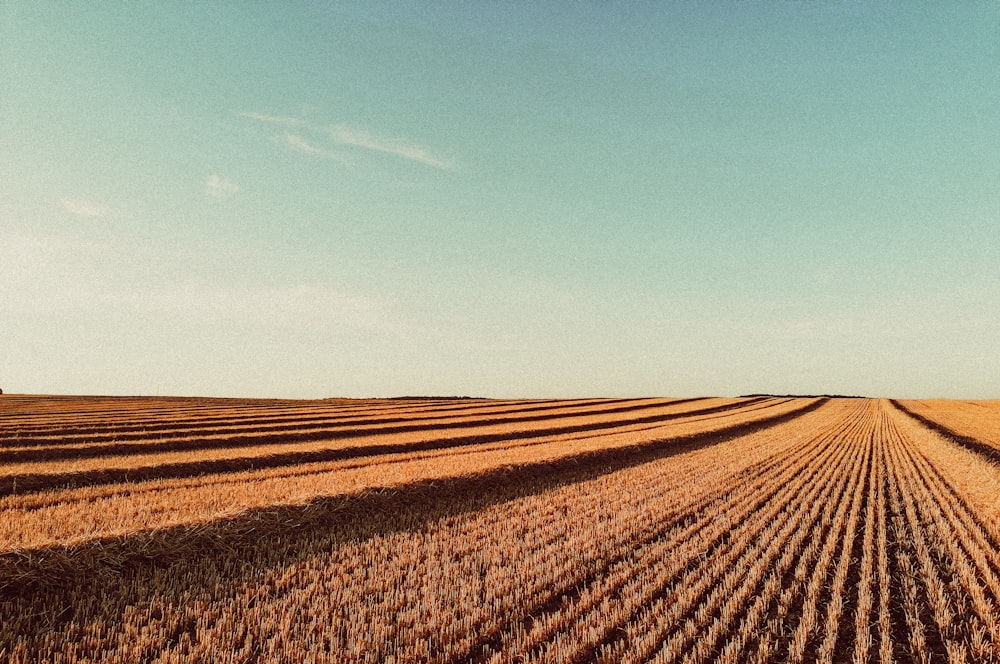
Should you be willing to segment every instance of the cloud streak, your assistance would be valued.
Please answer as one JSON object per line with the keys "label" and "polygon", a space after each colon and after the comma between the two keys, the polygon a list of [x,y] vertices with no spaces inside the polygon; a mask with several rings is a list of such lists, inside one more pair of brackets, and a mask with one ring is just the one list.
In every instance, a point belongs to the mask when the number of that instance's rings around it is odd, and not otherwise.
{"label": "cloud streak", "polygon": [[393,155],[439,169],[448,170],[453,169],[453,164],[449,161],[433,154],[428,148],[403,139],[391,138],[339,124],[330,127],[330,134],[334,141],[341,144],[353,146]]}
{"label": "cloud streak", "polygon": [[442,170],[455,170],[455,164],[452,160],[444,157],[427,147],[403,138],[391,137],[341,123],[329,125],[320,125],[298,118],[245,111],[238,114],[242,117],[266,124],[291,129],[297,129],[302,133],[285,132],[275,137],[276,141],[299,152],[345,162],[343,156],[318,144],[316,138],[307,138],[307,135],[314,135],[338,145],[386,154],[418,163],[430,167]]}
{"label": "cloud streak", "polygon": [[311,155],[343,162],[345,160],[338,154],[315,145],[300,135],[287,132],[280,137],[280,142],[289,147],[300,152]]}
{"label": "cloud streak", "polygon": [[284,116],[277,116],[253,112],[240,112],[239,116],[270,124],[288,127],[300,127],[305,126],[305,122],[297,118]]}
{"label": "cloud streak", "polygon": [[211,195],[219,197],[227,197],[238,192],[240,188],[236,183],[229,179],[212,173],[207,179],[205,183],[206,191]]}

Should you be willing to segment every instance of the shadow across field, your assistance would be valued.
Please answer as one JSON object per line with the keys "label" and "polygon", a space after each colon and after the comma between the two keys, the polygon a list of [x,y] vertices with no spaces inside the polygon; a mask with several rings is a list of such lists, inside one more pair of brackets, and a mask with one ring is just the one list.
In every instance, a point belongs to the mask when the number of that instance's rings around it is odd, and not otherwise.
{"label": "shadow across field", "polygon": [[[255,414],[248,416],[236,409],[225,414],[211,417],[188,416],[188,410],[168,421],[143,421],[125,424],[106,423],[94,425],[63,425],[57,420],[48,426],[14,427],[16,436],[5,441],[9,449],[5,454],[36,447],[60,449],[59,442],[69,449],[71,445],[80,446],[111,442],[127,448],[129,441],[140,441],[136,448],[168,442],[172,439],[194,436],[202,432],[215,436],[260,432],[262,426],[269,432],[292,431],[320,427],[332,428],[414,422],[420,420],[461,416],[468,411],[487,411],[484,415],[503,416],[503,410],[489,410],[507,408],[514,414],[572,407],[611,406],[617,403],[639,401],[635,399],[594,399],[568,404],[561,400],[534,401],[528,406],[522,406],[520,402],[480,402],[458,405],[444,404],[436,408],[422,407],[417,410],[406,410],[404,415],[392,415],[403,410],[403,406],[370,407],[362,415],[335,410],[303,412],[299,410]],[[670,405],[705,399],[701,397],[666,401],[655,404],[638,404],[635,408]],[[53,438],[61,439],[54,447]],[[11,460],[1,456],[0,460]]]}
{"label": "shadow across field", "polygon": [[816,399],[792,411],[698,435],[655,440],[624,448],[604,450],[549,462],[500,468],[480,474],[430,482],[423,481],[388,490],[316,499],[304,505],[273,507],[249,511],[237,517],[67,546],[58,546],[0,554],[0,619],[24,621],[18,626],[26,636],[69,622],[82,609],[81,598],[101,597],[103,615],[112,617],[125,608],[152,601],[183,602],[204,591],[215,597],[237,592],[239,584],[266,569],[284,566],[328,552],[344,543],[418,529],[445,517],[463,514],[685,452],[725,442],[798,418],[821,407],[828,399]]}
{"label": "shadow across field", "polygon": [[983,457],[996,464],[1000,464],[1000,450],[975,438],[964,435],[944,425],[912,411],[897,400],[889,400],[892,405],[927,428],[940,434],[961,446]]}
{"label": "shadow across field", "polygon": [[[665,422],[682,418],[719,413],[759,404],[763,399],[724,404],[719,406],[671,413],[574,425],[539,428],[517,432],[460,436],[402,443],[365,445],[254,456],[203,460],[144,466],[135,468],[111,468],[61,473],[16,474],[0,477],[0,497],[60,489],[68,489],[119,483],[194,477],[209,474],[234,473],[293,466],[310,463],[340,461],[359,458],[433,451],[542,437],[607,430],[624,427]],[[433,437],[438,431],[459,428],[447,423],[445,425],[396,427],[407,432],[424,432]],[[234,441],[229,447],[240,447],[259,444],[253,436],[248,436],[246,442]],[[323,434],[317,440],[338,439]],[[599,416],[607,411],[586,414]],[[463,423],[463,427],[472,426],[477,423]],[[303,442],[299,438],[285,442]]]}
{"label": "shadow across field", "polygon": [[[143,454],[151,454],[245,447],[256,445],[289,444],[322,440],[340,440],[368,436],[410,433],[428,430],[449,430],[475,427],[536,422],[570,418],[624,413],[672,406],[703,398],[615,407],[605,407],[577,412],[551,414],[517,415],[521,410],[513,411],[511,417],[501,413],[473,420],[431,422],[435,417],[408,417],[352,420],[344,422],[331,422],[322,419],[315,422],[257,429],[242,426],[224,430],[215,429],[201,434],[196,430],[188,430],[180,433],[185,439],[173,440],[161,433],[155,439],[149,434],[132,435],[133,442],[122,442],[64,445],[50,445],[36,449],[33,445],[38,441],[18,441],[4,442],[8,449],[0,450],[0,463],[42,462]],[[725,404],[725,407],[737,407],[763,401],[764,397]]]}

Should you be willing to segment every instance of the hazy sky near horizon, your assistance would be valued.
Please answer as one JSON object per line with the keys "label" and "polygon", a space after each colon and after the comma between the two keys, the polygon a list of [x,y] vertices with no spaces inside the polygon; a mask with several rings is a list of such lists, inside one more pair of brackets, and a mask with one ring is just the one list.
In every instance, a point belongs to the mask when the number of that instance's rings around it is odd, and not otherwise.
{"label": "hazy sky near horizon", "polygon": [[2,1],[0,13],[0,387],[9,392],[305,397],[452,394],[510,397],[812,393],[999,398],[1000,384],[1000,3],[585,2],[75,3]]}

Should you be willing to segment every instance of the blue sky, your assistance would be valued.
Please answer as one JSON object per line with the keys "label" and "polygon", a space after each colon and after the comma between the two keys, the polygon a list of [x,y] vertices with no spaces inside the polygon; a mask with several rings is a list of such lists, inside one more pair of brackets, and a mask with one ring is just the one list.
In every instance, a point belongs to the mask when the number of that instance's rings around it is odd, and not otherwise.
{"label": "blue sky", "polygon": [[1000,4],[981,3],[402,3],[34,3],[0,3],[0,387],[9,392],[307,397],[448,394],[520,397],[834,392],[894,396],[1000,398]]}

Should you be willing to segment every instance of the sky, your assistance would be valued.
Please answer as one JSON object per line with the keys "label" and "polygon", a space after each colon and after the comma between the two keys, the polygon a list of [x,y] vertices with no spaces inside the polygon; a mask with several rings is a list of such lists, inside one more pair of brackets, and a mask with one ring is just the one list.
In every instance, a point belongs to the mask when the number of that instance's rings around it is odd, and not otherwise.
{"label": "sky", "polygon": [[449,2],[115,3],[0,0],[0,388],[9,393],[246,396],[297,398],[450,395],[505,397],[667,396],[831,393],[900,397],[1000,398],[1000,2]]}

